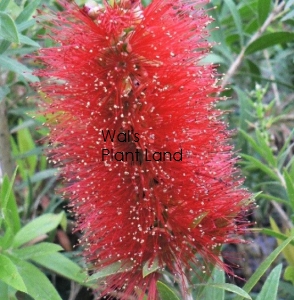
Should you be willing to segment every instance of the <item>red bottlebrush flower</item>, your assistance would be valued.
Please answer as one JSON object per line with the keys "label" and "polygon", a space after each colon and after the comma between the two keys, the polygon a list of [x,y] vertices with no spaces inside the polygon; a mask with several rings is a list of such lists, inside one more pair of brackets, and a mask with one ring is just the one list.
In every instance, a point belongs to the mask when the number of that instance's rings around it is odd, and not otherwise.
{"label": "red bottlebrush flower", "polygon": [[50,38],[57,43],[55,47],[40,49],[38,58],[46,67],[36,72],[42,78],[40,88],[49,98],[45,108],[51,130],[50,138],[54,147],[53,160],[61,166],[64,177],[69,182],[66,192],[77,218],[77,229],[83,232],[84,255],[96,271],[120,261],[122,267],[116,274],[106,278],[103,294],[117,290],[125,300],[129,294],[141,300],[144,292],[148,292],[148,299],[157,299],[156,282],[160,274],[156,271],[144,277],[142,269],[156,263],[159,270],[166,268],[184,281],[184,270],[199,265],[196,254],[201,256],[205,262],[225,267],[220,258],[219,247],[222,243],[241,242],[233,235],[245,228],[239,217],[248,207],[248,193],[240,187],[242,182],[234,166],[235,159],[228,141],[229,134],[224,123],[219,118],[222,113],[213,107],[218,100],[214,95],[220,91],[214,66],[201,64],[201,60],[208,52],[211,46],[205,39],[208,34],[206,27],[211,20],[199,6],[207,1],[155,0],[146,8],[142,8],[140,1],[118,0],[100,7],[92,2],[81,9],[76,4],[61,1],[64,11],[51,14]]}

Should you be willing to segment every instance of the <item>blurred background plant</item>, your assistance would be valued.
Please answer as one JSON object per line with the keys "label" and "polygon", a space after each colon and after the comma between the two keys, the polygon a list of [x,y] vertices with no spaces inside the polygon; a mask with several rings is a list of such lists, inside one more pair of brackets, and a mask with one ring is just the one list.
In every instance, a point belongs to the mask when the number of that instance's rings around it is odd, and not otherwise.
{"label": "blurred background plant", "polygon": [[[232,266],[237,277],[229,277],[216,268],[211,275],[205,274],[194,276],[191,285],[191,292],[187,299],[256,299],[261,300],[294,299],[294,160],[293,156],[294,134],[294,30],[294,0],[283,1],[269,0],[213,0],[206,6],[215,21],[211,26],[212,51],[203,62],[217,64],[220,73],[225,74],[222,83],[226,88],[221,97],[228,99],[219,103],[219,108],[228,112],[226,118],[229,128],[234,129],[233,141],[241,158],[239,162],[246,179],[245,186],[256,195],[258,208],[247,218],[254,228],[243,238],[253,242],[237,246],[227,245],[223,246],[223,259]],[[79,233],[72,233],[73,218],[66,208],[67,201],[54,192],[62,183],[58,177],[58,171],[49,165],[42,151],[46,148],[46,130],[42,126],[43,119],[36,112],[40,96],[30,86],[30,82],[38,82],[38,78],[32,74],[35,62],[27,55],[42,47],[49,46],[49,41],[40,38],[46,31],[33,17],[43,4],[55,10],[61,9],[56,0],[0,0],[0,162],[1,168],[0,213],[0,299],[7,299],[69,299],[93,299],[94,282],[117,271],[114,266],[95,274],[88,274],[79,253],[79,248],[73,248],[79,237]],[[180,299],[179,287],[167,272],[157,286],[162,299]],[[81,0],[77,4],[83,5],[85,1]],[[147,6],[150,0],[142,1]]]}

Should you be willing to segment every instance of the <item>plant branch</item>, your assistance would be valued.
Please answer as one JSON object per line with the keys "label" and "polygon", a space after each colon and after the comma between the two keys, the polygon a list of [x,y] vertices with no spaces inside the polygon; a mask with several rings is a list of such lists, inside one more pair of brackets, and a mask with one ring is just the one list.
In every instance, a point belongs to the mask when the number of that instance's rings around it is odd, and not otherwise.
{"label": "plant branch", "polygon": [[236,72],[241,64],[244,57],[245,53],[246,50],[249,45],[260,37],[271,23],[279,14],[283,9],[285,5],[285,1],[282,1],[280,4],[276,3],[276,5],[263,24],[259,29],[251,38],[247,44],[248,45],[244,46],[239,54],[231,65],[222,82],[222,87],[224,87],[228,84],[229,80],[233,77]]}

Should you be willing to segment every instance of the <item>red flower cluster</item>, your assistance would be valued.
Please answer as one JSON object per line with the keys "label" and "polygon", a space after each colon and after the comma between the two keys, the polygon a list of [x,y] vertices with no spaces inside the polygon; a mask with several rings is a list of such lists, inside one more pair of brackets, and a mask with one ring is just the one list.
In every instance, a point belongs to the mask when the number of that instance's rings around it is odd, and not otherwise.
{"label": "red flower cluster", "polygon": [[[123,299],[131,294],[140,299],[146,291],[149,299],[157,299],[156,283],[161,269],[166,268],[181,280],[186,269],[199,264],[196,254],[200,255],[205,262],[224,266],[219,256],[219,246],[224,243],[239,242],[233,235],[245,227],[235,220],[247,207],[248,193],[240,188],[241,181],[234,167],[235,159],[228,141],[228,134],[225,124],[219,120],[221,112],[213,107],[218,99],[212,95],[220,91],[213,65],[202,65],[201,60],[208,52],[211,46],[205,39],[207,35],[206,26],[211,20],[200,7],[206,0],[155,0],[146,8],[142,7],[140,1],[119,0],[99,6],[92,1],[81,10],[76,4],[61,1],[64,11],[51,14],[50,38],[57,43],[55,47],[40,49],[38,58],[46,67],[36,72],[42,79],[40,89],[49,99],[45,109],[51,131],[50,137],[54,147],[53,160],[62,167],[63,175],[69,183],[66,192],[77,218],[77,229],[83,232],[84,255],[96,271],[120,261],[122,267],[116,274],[106,278],[104,294],[114,291],[121,293]],[[158,270],[144,277],[141,270],[158,264]]]}

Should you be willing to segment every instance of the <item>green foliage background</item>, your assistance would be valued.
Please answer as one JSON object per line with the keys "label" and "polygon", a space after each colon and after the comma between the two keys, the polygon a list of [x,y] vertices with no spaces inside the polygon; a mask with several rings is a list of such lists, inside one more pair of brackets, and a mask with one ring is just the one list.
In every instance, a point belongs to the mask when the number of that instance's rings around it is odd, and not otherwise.
{"label": "green foliage background", "polygon": [[[220,101],[219,108],[230,112],[225,116],[229,127],[235,130],[233,141],[241,158],[240,165],[242,172],[246,177],[245,185],[255,194],[258,206],[248,220],[254,224],[252,232],[243,238],[253,242],[235,248],[232,256],[244,258],[237,261],[241,266],[234,271],[246,281],[226,277],[222,271],[215,269],[210,276],[202,274],[202,280],[194,276],[187,299],[222,300],[228,299],[287,300],[294,299],[294,160],[293,156],[294,134],[294,31],[294,0],[283,1],[269,0],[213,0],[207,5],[208,13],[216,20],[211,26],[212,51],[204,62],[217,64],[220,73],[224,74],[222,84],[226,89],[223,94],[227,101]],[[53,10],[61,9],[55,0],[0,0],[0,160],[2,168],[0,198],[0,299],[72,300],[77,299],[93,299],[91,288],[95,288],[95,283],[107,275],[115,273],[119,269],[115,265],[89,277],[85,270],[85,266],[79,255],[80,249],[71,247],[77,242],[78,236],[71,233],[73,218],[64,208],[66,202],[53,191],[61,184],[58,180],[57,170],[48,164],[42,150],[46,147],[46,130],[42,126],[42,116],[34,117],[40,96],[30,86],[30,82],[38,82],[38,78],[32,74],[35,62],[26,56],[41,47],[51,46],[49,41],[39,39],[46,31],[32,16],[45,4]],[[181,289],[166,272],[157,285],[162,300],[181,299]],[[224,246],[224,253],[233,249]],[[83,5],[85,1],[79,0],[78,4]],[[144,5],[148,5],[148,0],[142,1]]]}

